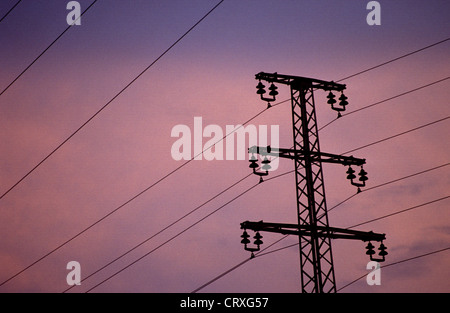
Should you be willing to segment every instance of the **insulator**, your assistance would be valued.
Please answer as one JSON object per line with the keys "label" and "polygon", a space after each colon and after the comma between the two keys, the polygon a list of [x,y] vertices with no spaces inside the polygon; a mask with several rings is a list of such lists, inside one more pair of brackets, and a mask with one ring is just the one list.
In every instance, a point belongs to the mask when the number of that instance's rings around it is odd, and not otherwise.
{"label": "insulator", "polygon": [[245,238],[241,240],[241,243],[246,245],[250,243],[250,240]]}
{"label": "insulator", "polygon": [[265,86],[260,80],[258,84],[256,87],[258,89],[264,89],[265,87]]}
{"label": "insulator", "polygon": [[381,243],[380,247],[377,249],[380,250],[379,255],[383,257],[387,255],[389,253],[386,251],[387,247],[382,243]]}
{"label": "insulator", "polygon": [[358,175],[360,176],[359,181],[360,181],[364,182],[368,180],[367,173],[362,167]]}
{"label": "insulator", "polygon": [[349,167],[346,173],[348,174],[347,177],[347,179],[351,180],[356,178],[355,174],[354,176],[355,171],[350,167]]}
{"label": "insulator", "polygon": [[349,99],[342,93],[339,99],[340,101],[339,105],[345,108],[346,105],[348,105],[348,102],[345,100]]}
{"label": "insulator", "polygon": [[375,254],[374,247],[370,242],[369,242],[367,246],[366,247],[367,251],[366,254],[371,256],[371,255]]}
{"label": "insulator", "polygon": [[250,242],[250,240],[248,238],[250,237],[246,231],[244,231],[244,232],[241,236],[241,238],[243,238],[241,241],[242,244],[249,244]]}
{"label": "insulator", "polygon": [[265,85],[261,83],[263,82],[259,82],[257,86],[255,87],[259,90],[257,90],[257,94],[262,95],[266,93],[265,88],[264,90],[265,86]]}
{"label": "insulator", "polygon": [[259,246],[259,245],[263,244],[263,241],[261,239],[264,237],[262,236],[261,236],[259,232],[256,232],[255,237],[254,235],[255,242],[254,240],[254,244]]}
{"label": "insulator", "polygon": [[249,160],[250,164],[249,167],[253,169],[255,169],[259,167],[258,162],[257,164],[257,160],[255,156],[251,156],[253,157]]}
{"label": "insulator", "polygon": [[269,95],[275,97],[277,94],[278,96],[278,90],[277,92],[278,87],[277,87],[272,83],[270,87],[269,88],[270,92]]}
{"label": "insulator", "polygon": [[337,101],[333,98],[335,98],[335,95],[330,91],[327,97],[329,100],[326,102],[331,105],[332,105],[336,103]]}
{"label": "insulator", "polygon": [[261,163],[264,165],[260,168],[266,171],[270,170],[273,167],[268,164],[270,164],[270,160],[265,157],[263,161]]}
{"label": "insulator", "polygon": [[261,163],[264,165],[260,168],[263,170],[267,170],[266,171],[271,169],[271,166],[269,165],[271,162],[271,161],[267,159],[267,157],[265,157],[265,158]]}
{"label": "insulator", "polygon": [[267,159],[267,157],[265,157],[265,158],[262,162],[262,164],[270,164],[271,162],[271,161]]}

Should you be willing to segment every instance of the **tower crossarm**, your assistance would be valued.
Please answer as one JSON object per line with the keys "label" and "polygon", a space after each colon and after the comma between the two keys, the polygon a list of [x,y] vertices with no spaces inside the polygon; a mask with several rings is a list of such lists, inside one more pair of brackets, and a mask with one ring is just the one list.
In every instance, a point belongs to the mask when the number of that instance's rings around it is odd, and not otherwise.
{"label": "tower crossarm", "polygon": [[[313,161],[321,162],[326,163],[332,163],[341,164],[346,166],[353,165],[360,166],[366,163],[366,159],[357,158],[350,156],[346,156],[328,153],[310,151],[308,157]],[[291,159],[294,160],[303,160],[307,157],[302,149],[298,150],[293,149],[275,148],[271,148],[270,146],[264,147],[254,146],[248,149],[249,153],[256,153],[265,156],[271,156]]]}
{"label": "tower crossarm", "polygon": [[385,234],[375,233],[371,231],[362,231],[340,228],[324,226],[317,226],[292,224],[278,223],[269,223],[261,221],[255,222],[246,221],[246,222],[241,223],[241,229],[247,229],[255,231],[261,231],[277,233],[286,235],[307,236],[313,236],[314,233],[318,237],[324,237],[332,239],[350,239],[364,241],[375,241],[380,242],[386,239]]}
{"label": "tower crossarm", "polygon": [[308,88],[320,89],[330,91],[334,90],[337,91],[342,91],[346,89],[346,84],[339,84],[332,81],[330,82],[311,78],[273,73],[269,73],[261,72],[257,74],[256,73],[255,78],[259,80],[264,80],[271,83],[278,83],[296,87],[297,86],[302,86]]}

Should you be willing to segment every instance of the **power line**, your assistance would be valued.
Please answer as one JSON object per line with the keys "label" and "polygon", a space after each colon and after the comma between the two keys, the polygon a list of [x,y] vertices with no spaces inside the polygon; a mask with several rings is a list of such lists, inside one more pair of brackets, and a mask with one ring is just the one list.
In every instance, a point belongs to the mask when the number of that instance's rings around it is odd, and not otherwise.
{"label": "power line", "polygon": [[409,53],[403,55],[399,57],[392,59],[388,61],[359,72],[355,74],[342,78],[336,81],[339,82],[345,80],[367,72],[383,66],[399,60],[403,58],[407,57],[422,51],[438,45],[450,40],[450,37],[435,43]]}
{"label": "power line", "polygon": [[259,183],[257,183],[235,197],[226,203],[205,216],[199,220],[175,235],[158,246],[137,259],[105,279],[93,287],[86,291],[86,293],[91,291],[107,281],[120,273],[135,264],[149,255],[161,247],[165,245],[181,235],[198,224],[223,208],[227,205],[240,197],[253,189],[259,185]]}
{"label": "power line", "polygon": [[74,24],[79,19],[99,0],[94,0],[89,7],[87,7],[85,11],[83,11],[81,15],[58,36],[53,42],[26,67],[9,85],[5,88],[3,90],[0,94],[0,96],[4,94],[24,73],[32,66],[59,40]]}
{"label": "power line", "polygon": [[345,152],[342,154],[347,154],[376,144],[392,139],[411,132],[430,126],[437,123],[441,122],[450,118],[450,116],[448,116],[443,118],[442,118],[432,122],[422,125],[406,131],[400,133],[374,142],[371,143]]}
{"label": "power line", "polygon": [[[255,257],[259,257],[267,255],[281,251],[289,248],[298,246],[300,244],[297,242],[293,244],[290,244],[286,246],[269,251],[268,252],[255,254]],[[292,235],[284,235],[286,236],[282,237],[280,241],[287,238],[288,237]]]}
{"label": "power line", "polygon": [[[91,291],[107,281],[123,271],[128,268],[135,264],[149,255],[158,249],[172,241],[174,239],[178,237],[198,224],[205,220],[212,215],[216,213],[231,203],[250,191],[261,184],[259,182],[254,185],[250,187],[233,198],[221,206],[186,228],[169,239],[155,248],[145,254],[113,274],[96,285],[88,290],[86,293]],[[290,171],[283,173],[264,180],[267,181],[281,177],[290,173]]]}
{"label": "power line", "polygon": [[354,225],[350,227],[347,227],[350,229],[359,226],[363,225],[389,217],[403,213],[409,211],[428,205],[437,202],[442,201],[446,199],[450,198],[450,194],[449,196],[445,196],[441,198],[440,198],[424,203],[405,209],[395,212],[376,218]]}
{"label": "power line", "polygon": [[[349,229],[365,224],[367,224],[380,219],[389,217],[398,214],[402,213],[437,202],[444,200],[450,196],[445,197],[441,198],[424,203],[410,208],[406,209],[387,215],[358,224],[347,228]],[[255,258],[259,257],[284,250],[293,247],[300,245],[298,243],[291,244],[284,247],[278,248],[274,250],[263,253],[262,252],[277,243],[281,241],[290,236],[291,235],[285,235],[264,249],[255,254]],[[192,293],[198,292],[200,290],[216,281],[227,274],[243,265],[253,258],[249,258],[232,267],[232,268],[219,275],[207,283],[196,289]],[[418,256],[419,257],[415,257],[400,261],[384,266],[385,267],[393,265],[400,263],[417,258],[422,256]],[[353,283],[367,275],[365,275],[352,282]],[[450,248],[450,247],[437,251],[437,252],[445,250]],[[422,255],[423,256],[428,255],[434,253],[434,252],[428,254]],[[345,286],[337,290],[338,291],[346,287]]]}
{"label": "power line", "polygon": [[[121,91],[103,107],[92,116],[92,117],[56,148],[40,162],[26,174],[17,182],[13,186],[0,196],[0,200],[13,189],[19,184],[28,176],[33,172],[52,155],[58,150],[77,133],[106,107],[146,71],[163,56],[185,36],[199,23],[222,3],[225,0],[222,0],[210,11],[196,24],[162,54],[147,68],[143,72]],[[434,44],[415,51],[391,60],[387,62],[380,64],[376,66],[350,76],[339,80],[340,81],[356,76],[395,61],[423,50],[427,49],[431,47],[442,43],[450,39],[450,37],[446,39],[441,41]],[[287,99],[278,104],[280,104],[288,101],[291,99]],[[97,0],[94,0],[93,5]]]}
{"label": "power line", "polygon": [[[127,266],[92,288],[88,292],[115,276],[127,268],[131,266],[150,254],[171,241],[205,219],[233,201],[258,185],[258,184],[253,186],[214,211],[165,242],[138,259],[131,263]],[[365,222],[348,228],[352,228],[378,220],[402,213],[436,202],[444,200],[450,196],[448,196],[431,201],[406,209],[396,212],[374,219]],[[373,189],[388,185],[388,184],[396,182],[443,167],[449,165],[450,163],[447,163],[442,165],[419,172],[372,187],[368,189]],[[192,292],[194,293],[205,287],[215,281],[244,264],[252,258],[245,260],[224,273],[220,275],[211,281]],[[278,240],[259,252],[254,256],[260,256],[276,252],[299,244],[288,245],[289,246],[265,253],[261,253],[278,242],[286,238],[286,236]],[[89,277],[110,265],[129,252],[127,252],[106,265],[94,273],[88,276]],[[266,181],[280,177],[292,172],[294,171],[289,171],[282,174],[266,179]],[[132,251],[154,237],[153,236],[128,251]],[[248,177],[247,175],[242,180]]]}
{"label": "power line", "polygon": [[[166,230],[202,207],[227,191],[250,176],[252,175],[250,174],[239,180],[216,195],[177,220],[161,230],[130,249],[126,252],[105,265],[96,271],[92,273],[83,279],[84,281],[110,265],[141,246],[145,243],[152,239],[159,234]],[[450,162],[445,164],[441,165],[425,170],[412,174],[377,185],[363,190],[364,192],[366,191],[375,189],[381,187],[412,177],[422,174],[450,165]],[[328,212],[347,201],[351,198],[357,194],[355,194],[350,197],[334,206],[328,210]],[[294,171],[289,171],[282,174],[275,177],[275,178],[283,176],[291,173]],[[268,249],[273,244],[258,252],[260,253],[254,255],[260,255],[263,251]],[[63,291],[65,292],[73,288],[73,286]]]}
{"label": "power line", "polygon": [[[159,231],[138,244],[124,253],[114,259],[94,272],[85,277],[81,282],[83,282],[92,276],[99,272],[128,254],[144,244],[171,227],[195,212],[207,204],[235,186],[252,175],[252,172],[237,181],[214,196],[195,208],[173,222]],[[74,285],[64,291],[65,293],[76,286]]]}
{"label": "power line", "polygon": [[334,119],[329,122],[320,128],[319,127],[319,131],[322,130],[328,126],[341,118],[352,114],[375,106],[389,101],[400,97],[414,92],[431,86],[433,85],[444,81],[450,79],[450,77],[447,77],[433,82],[413,89],[402,93],[383,100],[374,103],[360,108],[344,114],[341,114],[341,116]]}
{"label": "power line", "polygon": [[[33,172],[53,154],[61,147],[81,129],[87,122],[82,126],[74,133],[56,148],[42,160],[34,167],[29,171],[18,181],[16,183],[0,196],[0,200],[5,196],[24,180],[28,176]],[[16,77],[0,94],[0,96],[20,78],[39,58],[56,43],[57,40],[64,35],[64,33],[68,31],[73,24],[65,29],[42,53],[36,58]],[[85,14],[98,0],[94,0],[92,4],[83,11],[79,18]]]}
{"label": "power line", "polygon": [[[23,269],[0,284],[1,286],[19,275],[36,264],[55,252],[81,235],[125,206],[149,190],[168,177],[189,163],[205,151],[213,146],[217,142],[206,148],[196,156],[195,156],[167,174],[159,180],[148,187],[121,205],[98,220],[61,244],[46,254]],[[254,116],[241,125],[241,127],[260,115],[265,111],[269,109],[265,107],[265,109],[258,113]],[[399,135],[394,135],[396,136],[391,136],[376,142],[377,143],[382,142],[396,137]],[[231,134],[239,128],[239,126],[229,133],[225,135],[222,139],[218,140],[219,142]],[[367,144],[365,146],[358,148],[352,150],[351,152],[361,149],[368,146]],[[281,176],[292,172],[294,171],[290,171],[285,173],[281,174]],[[273,177],[265,180],[273,179],[280,176],[280,175]],[[342,154],[349,153],[347,152]],[[369,145],[375,144],[373,143]]]}
{"label": "power line", "polygon": [[[450,247],[446,247],[448,248],[445,248],[434,251],[413,257],[412,257],[381,266],[381,268],[385,268],[391,266],[400,264],[409,261],[417,259],[422,257],[427,256],[438,253],[443,252],[450,249]],[[258,257],[277,252],[293,247],[297,246],[300,244],[296,243],[283,247],[258,255]],[[337,291],[339,291],[351,285],[361,279],[367,276],[367,274],[364,274],[358,278],[338,289]],[[244,264],[251,259],[249,259],[231,269],[233,270],[239,267]],[[215,281],[224,276],[223,274],[213,280]],[[197,291],[203,288],[203,286],[195,290]],[[227,274],[232,271],[230,270],[225,273]],[[283,239],[290,235],[286,235],[288,236],[281,238]],[[205,287],[210,284],[204,285]]]}
{"label": "power line", "polygon": [[[63,145],[92,119],[103,110],[104,107],[99,111],[77,130],[59,146],[54,150],[23,177],[0,197],[1,199],[20,183],[23,180],[45,161]],[[125,205],[133,200],[171,175],[189,163],[193,159],[191,159],[180,166],[166,175],[139,194],[134,197],[128,202],[123,205]],[[170,47],[146,69],[139,75],[141,75],[167,52],[179,41],[197,25],[202,21],[200,20],[177,41]],[[406,94],[410,92],[424,88],[438,82],[443,81],[441,80],[436,82],[417,88],[416,89],[385,100],[381,102],[384,102],[390,100],[402,95]],[[264,112],[265,109],[246,122],[247,123],[255,118]],[[202,18],[203,19],[214,10],[217,6],[221,4],[222,1]],[[139,76],[122,90],[118,95],[134,82]],[[82,13],[84,14],[97,0],[96,0]],[[288,99],[274,105],[275,106],[288,101]],[[373,106],[379,103],[375,103],[367,107]],[[228,134],[222,138],[222,140],[229,135]],[[115,99],[114,97],[107,105]],[[351,112],[345,115],[347,115],[355,112]],[[356,110],[358,111],[362,109]],[[325,125],[324,127],[329,125]]]}
{"label": "power line", "polygon": [[342,114],[342,116],[347,116],[352,114],[369,108],[394,99],[411,93],[422,89],[426,88],[444,81],[450,79],[450,75],[446,77],[438,80],[428,84],[418,87],[400,94],[381,101],[375,103],[358,109],[352,111],[347,113]]}
{"label": "power line", "polygon": [[[41,261],[78,237],[125,206],[136,199],[161,182],[188,164],[200,155],[235,132],[248,123],[259,116],[270,108],[267,107],[243,123],[236,127],[231,131],[216,142],[212,144],[190,159],[183,163],[179,166],[131,198],[125,202],[84,229],[55,248],[26,267],[9,278],[0,284],[1,286],[19,275]],[[271,106],[274,107],[285,102],[283,101]],[[126,255],[133,250],[138,247],[136,247],[125,253]],[[252,174],[250,174],[245,177],[246,178]],[[116,262],[115,260],[110,263]],[[160,232],[164,231],[165,229],[161,231]],[[226,188],[228,189],[232,187]],[[122,256],[118,257],[121,258]]]}
{"label": "power line", "polygon": [[206,148],[195,156],[189,160],[188,160],[152,184],[128,200],[93,223],[52,250],[29,265],[6,280],[0,284],[1,286],[19,275],[36,264],[55,252],[78,237],[116,212],[127,205],[170,176],[188,164],[195,159],[195,158],[203,153],[219,142],[223,140],[228,136],[232,134],[236,131],[241,127],[257,117],[267,110],[269,109],[267,108],[264,109],[245,122],[238,127],[234,128],[230,133],[226,134],[223,138],[218,140],[217,142]]}
{"label": "power line", "polygon": [[[138,194],[136,197],[140,196],[142,194]],[[130,201],[134,200],[136,198],[132,198]],[[169,172],[169,176],[173,173],[172,171],[170,174]],[[156,183],[156,184],[160,182],[161,180]],[[85,127],[83,126],[87,124],[85,124],[81,127]],[[167,177],[166,175],[163,179]],[[4,196],[4,194],[1,198],[0,196],[0,199]],[[97,221],[99,222],[102,220]],[[92,226],[95,225],[94,223]],[[220,1],[222,2],[224,0]],[[176,44],[175,42],[174,46]],[[170,46],[169,50],[171,48]],[[166,53],[168,51],[167,49]],[[75,131],[78,132],[78,131],[79,130]],[[59,149],[59,148],[60,147],[56,148]],[[39,163],[38,167],[40,165]],[[218,6],[220,3],[217,5]],[[131,84],[134,82],[130,83]],[[126,88],[129,86],[125,87]],[[184,163],[183,166],[185,165]],[[129,202],[125,203],[126,204]],[[95,2],[94,1],[94,3],[95,3]],[[194,26],[195,28],[195,25]],[[181,41],[181,38],[180,39]],[[155,60],[155,62],[156,62],[156,61]],[[139,77],[139,76],[138,75],[138,77]],[[137,79],[137,78],[136,77],[136,79]],[[120,93],[119,92],[119,94],[120,94]],[[113,98],[113,100],[114,100],[114,99]],[[98,113],[99,113],[99,112],[98,111]],[[261,113],[262,113],[262,112],[261,111]],[[95,115],[94,116],[95,118]],[[89,121],[88,120],[88,122],[89,122]],[[69,137],[69,139],[70,139],[70,138]],[[64,144],[64,143],[63,142],[63,144]],[[55,151],[54,150],[54,152],[55,152]],[[52,153],[53,155],[53,152]],[[44,161],[45,161],[45,160],[44,159]],[[34,169],[33,168],[33,170],[34,170]],[[19,181],[19,183],[20,183],[20,182]],[[8,192],[9,192],[9,191],[8,190]],[[145,192],[145,191],[144,190],[144,192]],[[120,208],[120,207],[119,206],[119,208]],[[107,216],[108,216],[108,215],[107,214]]]}
{"label": "power line", "polygon": [[446,163],[435,167],[412,174],[396,179],[383,183],[378,185],[363,189],[358,193],[356,193],[352,195],[335,205],[329,209],[328,208],[328,212],[332,211],[332,210],[346,202],[357,195],[377,188],[383,187],[390,184],[403,180],[422,174],[450,165],[450,163]]}
{"label": "power line", "polygon": [[[17,182],[0,197],[0,201],[5,196],[43,163],[58,150],[77,133],[93,119],[142,75],[160,59],[179,42],[201,22],[217,8],[224,0],[222,0],[207,13],[195,24],[167,49],[145,69],[106,104],[73,133],[64,141],[40,162],[31,170]],[[23,269],[1,283],[0,287],[47,257],[52,254],[84,233],[134,200],[164,180],[173,174],[192,161],[197,156],[185,162],[136,195],[127,201],[95,222],[61,244]],[[244,125],[261,114],[269,108],[266,108],[244,123]],[[241,127],[237,127],[231,132],[223,137],[220,141]],[[205,151],[211,147],[209,147],[197,155],[201,154]],[[95,0],[91,6],[97,1]]]}
{"label": "power line", "polygon": [[297,246],[299,244],[297,243],[296,243],[280,249],[277,249],[271,252],[261,253],[277,243],[291,235],[286,235],[274,242],[264,249],[254,254],[254,257],[250,257],[246,259],[232,267],[228,270],[217,276],[211,280],[199,287],[190,293],[196,293],[201,290],[210,285],[216,281],[230,273],[243,265],[257,257],[265,255],[285,249],[293,246]]}
{"label": "power line", "polygon": [[[445,196],[440,198],[429,201],[415,206],[404,209],[376,218],[367,221],[348,227],[347,228],[347,229],[351,229],[359,226],[367,224],[383,219],[413,210],[441,201],[445,200],[449,198],[450,198],[450,194],[449,196]],[[281,250],[283,249],[278,249]]]}
{"label": "power line", "polygon": [[250,257],[246,259],[232,267],[228,270],[217,276],[213,279],[210,281],[199,287],[190,293],[196,293],[201,290],[218,280],[223,277],[230,273],[236,269],[240,267],[253,259],[253,258]]}
{"label": "power line", "polygon": [[390,181],[371,187],[364,189],[360,192],[365,192],[371,190],[396,182],[409,178],[422,174],[450,165],[450,163],[446,163],[435,167],[412,174],[396,179]]}
{"label": "power line", "polygon": [[[146,72],[167,53],[187,35],[199,24],[217,8],[224,0],[222,0],[217,4],[196,23],[178,39],[158,57],[139,74],[113,97],[85,122],[76,130],[43,159],[17,182],[3,194],[0,196],[0,200],[18,185],[27,177],[49,158],[64,145],[82,129],[113,102],[117,98],[126,90]],[[95,0],[91,7],[97,0]],[[167,175],[170,176],[170,174]]]}
{"label": "power line", "polygon": [[[425,173],[450,165],[450,163],[446,163],[441,165],[409,175],[396,179],[362,190],[361,193],[367,191],[386,186],[386,185],[390,184]],[[402,213],[436,202],[441,201],[449,197],[442,198],[431,201],[406,209],[396,212],[353,226],[348,228],[354,228],[354,227],[369,223],[377,220]],[[287,246],[280,248],[264,253],[263,252],[275,244],[290,236],[288,234],[270,245],[264,249],[255,254],[255,257],[258,257],[273,253],[287,249],[298,245],[298,243],[291,244]],[[195,293],[206,287],[232,271],[243,265],[253,258],[249,258],[231,268],[200,287],[193,291],[192,293]],[[342,204],[358,194],[354,194],[348,198],[329,209],[328,212]]]}
{"label": "power line", "polygon": [[20,1],[17,1],[11,9],[0,19],[0,23],[11,13],[22,0],[18,0]]}
{"label": "power line", "polygon": [[[165,230],[172,226],[192,213],[210,201],[231,188],[243,180],[249,177],[252,174],[249,174],[220,193],[193,210],[170,225],[165,228],[154,235],[148,238],[128,251],[107,264],[84,279],[86,279],[93,275],[102,270],[124,256],[137,248],[146,242],[147,242]],[[409,175],[396,179],[362,190],[361,193],[367,191],[375,189],[396,182],[412,177],[437,169],[450,165],[450,163],[446,163],[441,165]],[[343,201],[334,206],[327,211],[329,212],[358,194],[354,194]],[[289,171],[271,178],[270,179],[276,178],[294,172],[293,170]],[[257,117],[261,112],[256,115]],[[246,122],[247,124],[251,119]],[[204,150],[210,149],[209,147]],[[67,289],[66,291],[71,289],[71,288]],[[226,137],[225,136],[222,140]]]}
{"label": "power line", "polygon": [[[413,257],[412,257],[381,266],[381,268],[385,268],[391,266],[400,264],[409,261],[417,259],[422,257],[427,256],[438,253],[443,252],[450,249],[450,247],[446,247],[448,248],[445,248],[434,251],[420,255]],[[258,256],[262,256],[276,252],[287,249],[293,247],[298,246],[298,242],[287,246],[258,255]],[[358,278],[338,289],[337,291],[339,291],[351,285],[361,279],[367,276],[367,274],[364,274]],[[241,262],[244,264],[251,259]],[[240,266],[240,265],[235,268],[233,268],[233,270]],[[220,275],[221,277],[226,275]],[[284,239],[285,237],[281,238]],[[231,271],[226,271],[229,272]]]}
{"label": "power line", "polygon": [[[248,262],[251,258],[245,260],[234,266],[230,269],[218,276],[212,280],[193,291],[193,293],[194,293],[202,289],[212,283],[243,265]],[[443,199],[438,199],[421,205],[398,212],[366,222],[367,223],[372,222],[372,221],[384,218],[405,212],[413,209],[419,207],[438,201],[442,200]],[[283,248],[277,249],[273,251],[262,254],[263,255],[264,255],[285,249],[289,247],[297,246],[299,244],[297,243],[296,243]],[[394,136],[389,136],[386,140],[394,138],[398,136],[398,135]],[[406,178],[414,176],[419,174],[415,173],[417,174],[409,175]],[[358,150],[364,148],[362,147],[351,151],[350,152]],[[436,122],[430,123],[425,126],[427,126],[435,123],[438,122],[437,120]],[[385,183],[379,186],[384,186],[388,184],[386,183]],[[396,181],[398,181],[401,179],[397,179],[392,182]],[[286,235],[285,237],[281,239],[281,240],[287,237]],[[418,129],[419,128],[415,128],[414,130]],[[380,141],[379,141],[375,143],[382,142]],[[440,167],[435,167],[438,168],[443,166],[438,166]],[[423,171],[421,173],[425,172],[427,171]],[[352,228],[355,227],[354,225]]]}
{"label": "power line", "polygon": [[[450,247],[446,247],[448,248],[445,248],[437,250],[420,255],[412,257],[381,266],[380,268],[385,268],[387,267],[396,265],[413,260],[427,256],[443,252],[450,249]],[[358,281],[363,278],[367,276],[367,274],[365,274],[347,284],[337,290],[338,292],[347,287]]]}
{"label": "power line", "polygon": [[[233,267],[221,274],[217,276],[213,279],[191,292],[191,293],[195,293],[208,286],[231,272],[253,259],[252,257],[249,257]],[[260,256],[261,254],[264,251],[268,249],[272,246],[289,236],[290,235],[285,235],[287,236],[282,237],[265,248],[255,254],[255,257]],[[262,254],[263,255],[265,255],[266,254]]]}
{"label": "power line", "polygon": [[[440,201],[444,200],[450,196],[448,196],[441,198],[437,199],[396,212],[374,219],[365,222],[349,227],[349,229],[359,226],[381,219],[406,212],[418,208]],[[396,182],[421,174],[449,165],[450,163],[447,163],[442,165],[409,175],[369,188],[362,191],[366,191],[375,189]],[[269,254],[283,250],[291,247],[298,246],[298,243],[293,244],[271,251],[265,253],[261,253],[275,244],[290,236],[288,234],[280,239],[270,245],[264,249],[255,254],[255,257],[261,256]],[[252,258],[245,260],[224,273],[218,276],[209,282],[196,289],[193,293],[198,291],[209,285],[225,275],[241,266],[248,262]],[[332,207],[329,211],[344,203],[357,194],[355,194],[343,201]]]}
{"label": "power line", "polygon": [[[222,0],[198,22],[162,54],[140,74],[114,97],[103,107],[95,114],[84,124],[78,129],[68,138],[54,150],[44,159],[21,179],[0,197],[1,199],[14,188],[38,167],[60,148],[97,115],[108,105],[124,91],[133,83],[146,71],[163,56],[181,40],[185,36],[194,28],[215,9],[225,0]],[[190,162],[192,159],[184,163],[180,166],[160,179],[149,187],[126,202],[115,210],[111,212],[84,230],[44,256],[17,274],[1,284],[0,286],[24,271],[60,248],[80,235],[100,222],[104,219],[141,195],[145,192],[171,175]],[[263,110],[250,120],[249,121],[263,113],[266,110]],[[289,99],[286,100],[272,106],[274,106],[283,103],[289,100]],[[358,74],[352,75],[354,76],[359,75]],[[229,135],[228,133],[224,138]],[[92,6],[97,0],[95,0]]]}

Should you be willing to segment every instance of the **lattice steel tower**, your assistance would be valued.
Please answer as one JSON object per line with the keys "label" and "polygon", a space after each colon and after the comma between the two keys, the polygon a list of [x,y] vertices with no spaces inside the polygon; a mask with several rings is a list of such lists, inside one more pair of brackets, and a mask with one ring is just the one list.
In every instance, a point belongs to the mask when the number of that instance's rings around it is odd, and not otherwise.
{"label": "lattice steel tower", "polygon": [[[257,88],[262,100],[267,101],[269,107],[278,93],[274,83],[290,85],[294,145],[293,149],[287,149],[268,147],[252,147],[248,149],[253,155],[250,161],[250,166],[255,174],[261,177],[268,175],[270,161],[266,156],[273,156],[292,159],[295,165],[297,208],[298,224],[267,223],[261,222],[245,222],[240,225],[244,232],[241,238],[246,250],[253,252],[258,251],[262,241],[261,231],[298,235],[299,239],[301,282],[301,292],[320,293],[336,292],[336,286],[331,243],[331,239],[341,238],[369,241],[367,254],[374,260],[383,261],[386,254],[386,248],[382,242],[385,238],[385,234],[379,234],[329,227],[322,167],[323,162],[342,164],[348,167],[347,176],[351,183],[359,188],[364,186],[367,179],[367,174],[362,167],[366,160],[352,157],[320,152],[320,148],[314,100],[314,90],[319,89],[328,91],[328,104],[340,114],[348,103],[347,98],[343,93],[346,85],[309,78],[285,75],[275,73],[271,74],[261,72],[255,76],[259,83]],[[374,251],[370,241],[377,241],[381,242],[379,255],[383,258],[377,259],[373,258]],[[257,247],[248,247],[250,241],[247,228],[256,232],[254,243]],[[264,96],[266,92],[262,80],[271,83],[269,97]],[[262,162],[263,166],[259,167],[255,154],[259,154],[265,157]],[[352,166],[361,166],[357,182]],[[340,101],[337,107],[334,92],[341,92]]]}

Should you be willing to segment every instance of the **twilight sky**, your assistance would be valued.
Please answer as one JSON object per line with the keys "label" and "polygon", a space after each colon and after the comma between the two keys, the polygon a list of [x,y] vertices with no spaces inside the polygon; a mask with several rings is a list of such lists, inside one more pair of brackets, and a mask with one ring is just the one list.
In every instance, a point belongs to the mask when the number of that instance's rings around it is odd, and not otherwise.
{"label": "twilight sky", "polygon": [[[254,74],[263,71],[335,81],[450,37],[450,3],[445,0],[411,0],[381,1],[381,26],[369,26],[366,21],[368,0],[281,0],[225,0],[217,9],[36,170],[0,200],[0,284],[148,188],[185,162],[172,159],[172,128],[182,124],[194,131],[194,117],[202,117],[203,127],[214,124],[222,128],[243,123],[266,108],[256,93]],[[18,80],[0,97],[0,195],[5,192],[110,100],[220,1],[209,0],[175,1],[100,0],[81,18],[81,25],[72,27]],[[225,204],[258,182],[258,177],[252,175],[108,267],[87,279],[69,292],[119,292],[191,292],[250,256],[240,243],[240,223],[247,220],[287,223],[296,223],[295,180],[293,173],[263,183],[229,204]],[[193,160],[73,240],[0,287],[0,292],[61,292],[67,289],[67,262],[79,261],[83,279],[251,173],[246,160]],[[440,168],[359,194],[329,212],[330,226],[348,227],[450,195],[448,119],[350,153],[367,160],[368,188],[446,164]],[[340,154],[449,116],[449,79],[336,120],[320,132],[321,151]],[[67,2],[63,0],[23,0],[0,24],[0,92],[54,40],[66,29]],[[340,82],[346,84],[350,112],[448,77],[450,66],[450,41]],[[450,247],[449,198],[355,228],[387,234],[387,264]],[[299,292],[300,286],[298,246],[256,258],[204,288],[202,292]],[[368,286],[364,277],[340,292],[450,292],[449,270],[450,252],[446,251],[382,269],[380,286]],[[337,240],[332,242],[337,289],[368,273],[364,242]],[[357,192],[345,178],[346,167],[327,164],[323,166],[328,209]],[[278,125],[280,147],[292,147],[292,123],[289,103],[282,103],[251,120],[251,125]],[[337,117],[326,103],[326,92],[316,91],[315,100],[319,128]],[[293,170],[293,162],[283,159],[268,178]],[[264,248],[281,238],[279,234],[263,234]],[[18,1],[1,0],[0,18]],[[298,238],[288,237],[270,249],[280,248],[296,243]],[[279,101],[289,99],[289,87],[279,85]],[[158,247],[193,224],[198,223],[165,245]],[[82,12],[94,1],[80,0]],[[128,265],[154,249],[158,249],[133,265]],[[220,207],[219,211],[196,223]]]}

